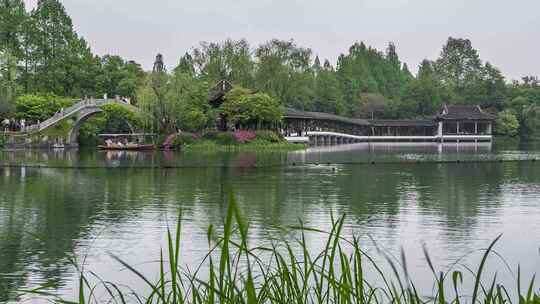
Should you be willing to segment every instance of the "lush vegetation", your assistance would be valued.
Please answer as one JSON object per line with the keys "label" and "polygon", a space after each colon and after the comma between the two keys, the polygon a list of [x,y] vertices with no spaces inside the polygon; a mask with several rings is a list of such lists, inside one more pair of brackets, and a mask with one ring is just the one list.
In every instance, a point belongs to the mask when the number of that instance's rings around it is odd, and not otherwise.
{"label": "lush vegetation", "polygon": [[231,132],[223,132],[209,131],[201,134],[185,132],[177,134],[171,144],[171,148],[191,151],[195,150],[199,151],[238,150],[293,150],[305,148],[307,146],[300,144],[288,143],[283,137],[274,131],[266,130],[248,131],[242,130]]}
{"label": "lush vegetation", "polygon": [[63,108],[67,108],[73,104],[73,100],[51,94],[29,94],[18,97],[15,106],[15,117],[19,119],[24,119],[27,121],[44,121],[52,116]]}
{"label": "lush vegetation", "polygon": [[246,89],[240,87],[236,87],[225,95],[225,101],[221,107],[220,112],[224,114],[233,125],[237,125],[242,128],[255,128],[260,129],[265,126],[269,127],[280,122],[282,118],[282,113],[280,105],[277,100],[264,93],[253,93]]}
{"label": "lush vegetation", "polygon": [[[136,266],[128,264],[119,257],[112,255],[124,268],[139,277],[147,286],[149,290],[147,294],[102,279],[94,273],[80,270],[78,299],[72,302],[56,299],[59,303],[99,303],[103,302],[128,303],[352,303],[441,303],[501,303],[540,304],[540,295],[534,291],[534,277],[522,285],[519,267],[517,273],[517,284],[513,287],[500,285],[496,274],[489,279],[484,275],[488,256],[497,254],[493,249],[500,236],[491,243],[485,251],[478,266],[460,271],[458,264],[444,271],[436,271],[425,246],[424,251],[426,262],[433,274],[433,291],[429,294],[424,294],[415,285],[412,275],[407,270],[407,262],[403,252],[400,261],[387,257],[388,266],[379,263],[363,250],[359,238],[346,239],[342,237],[345,217],[334,220],[330,231],[323,231],[300,224],[292,228],[298,235],[296,242],[274,241],[267,245],[252,247],[249,243],[249,223],[241,215],[234,198],[230,198],[222,235],[218,235],[212,225],[208,230],[209,250],[200,265],[186,269],[182,267],[181,246],[181,219],[175,231],[167,230],[167,247],[161,252],[156,264],[156,269],[159,279],[155,281],[139,272]],[[311,252],[306,237],[311,234],[327,239],[321,252]],[[44,286],[27,292],[32,294],[56,298]],[[105,300],[98,295],[100,289],[108,296]],[[93,286],[90,282],[97,279],[99,283]]]}
{"label": "lush vegetation", "polygon": [[[493,113],[504,112],[499,121],[506,124],[496,129],[501,134],[512,135],[537,136],[540,122],[540,86],[537,77],[527,76],[520,81],[509,82],[495,65],[482,60],[469,39],[448,38],[438,58],[422,61],[415,72],[400,60],[395,45],[391,42],[383,52],[361,42],[355,43],[332,64],[329,60],[322,60],[310,49],[299,46],[293,41],[272,40],[253,48],[246,40],[228,40],[221,42],[204,42],[183,55],[171,71],[167,71],[162,57],[156,64],[152,72],[144,72],[138,64],[115,55],[95,56],[85,41],[74,31],[72,22],[59,0],[39,0],[35,9],[27,13],[22,0],[6,0],[0,2],[0,117],[13,116],[17,97],[27,94],[53,94],[72,97],[114,95],[129,96],[148,114],[144,124],[157,131],[165,132],[177,128],[192,132],[215,127],[220,112],[208,107],[207,100],[208,89],[221,79],[255,93],[230,102],[225,110],[234,116],[235,121],[245,123],[246,118],[234,112],[246,106],[253,112],[260,111],[260,101],[267,106],[279,105],[298,109],[334,113],[348,116],[370,118],[412,118],[430,116],[444,104],[476,104]],[[273,120],[279,116],[275,109],[264,112]],[[517,129],[513,117],[517,118]]]}

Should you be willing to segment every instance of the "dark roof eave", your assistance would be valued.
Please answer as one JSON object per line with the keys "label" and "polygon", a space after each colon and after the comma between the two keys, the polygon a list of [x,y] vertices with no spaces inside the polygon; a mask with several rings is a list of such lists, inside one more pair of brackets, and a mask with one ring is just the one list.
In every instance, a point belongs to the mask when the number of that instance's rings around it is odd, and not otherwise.
{"label": "dark roof eave", "polygon": [[494,117],[475,117],[477,118],[471,117],[436,117],[435,120],[439,121],[444,120],[461,121],[465,120],[480,121],[493,121],[497,119]]}

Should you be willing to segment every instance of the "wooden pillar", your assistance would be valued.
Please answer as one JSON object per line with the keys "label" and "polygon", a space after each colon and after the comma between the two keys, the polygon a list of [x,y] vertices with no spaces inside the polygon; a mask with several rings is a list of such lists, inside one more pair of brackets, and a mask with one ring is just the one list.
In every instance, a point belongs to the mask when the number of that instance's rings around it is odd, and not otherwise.
{"label": "wooden pillar", "polygon": [[478,133],[478,123],[479,122],[475,121],[475,135],[479,134]]}

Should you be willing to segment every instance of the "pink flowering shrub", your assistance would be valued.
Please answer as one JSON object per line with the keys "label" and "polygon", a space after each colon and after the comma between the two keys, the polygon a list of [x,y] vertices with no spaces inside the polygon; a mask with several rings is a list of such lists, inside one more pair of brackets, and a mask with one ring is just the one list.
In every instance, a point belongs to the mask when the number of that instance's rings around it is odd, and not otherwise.
{"label": "pink flowering shrub", "polygon": [[234,139],[239,143],[245,143],[251,141],[255,139],[256,135],[255,131],[239,130],[241,131],[235,131],[233,134]]}

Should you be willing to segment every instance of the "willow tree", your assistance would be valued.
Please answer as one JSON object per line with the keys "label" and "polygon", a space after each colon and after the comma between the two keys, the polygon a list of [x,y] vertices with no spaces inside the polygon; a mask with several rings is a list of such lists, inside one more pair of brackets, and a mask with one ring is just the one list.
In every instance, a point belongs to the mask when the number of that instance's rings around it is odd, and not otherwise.
{"label": "willow tree", "polygon": [[205,127],[208,122],[207,112],[208,108],[208,87],[206,82],[199,80],[189,73],[184,73],[182,69],[176,68],[172,74],[167,73],[162,57],[159,53],[155,60],[153,71],[148,74],[143,84],[139,89],[137,95],[138,104],[146,115],[146,124],[157,131],[169,132],[177,128],[185,129],[191,131],[198,131]]}

